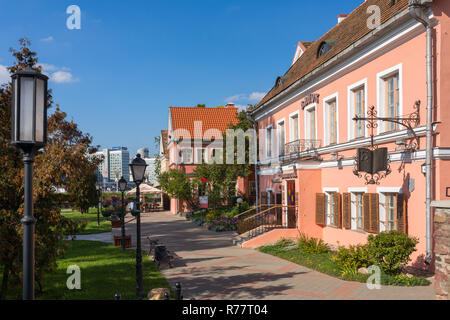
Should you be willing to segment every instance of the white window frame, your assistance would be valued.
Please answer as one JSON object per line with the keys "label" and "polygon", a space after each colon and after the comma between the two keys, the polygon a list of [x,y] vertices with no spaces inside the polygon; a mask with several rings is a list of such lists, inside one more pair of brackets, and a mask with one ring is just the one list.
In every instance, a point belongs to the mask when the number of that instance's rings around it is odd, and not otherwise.
{"label": "white window frame", "polygon": [[[271,124],[265,127],[265,146],[266,148],[265,153],[266,159],[271,159],[273,156],[273,151],[274,153],[273,146],[273,125]],[[271,130],[271,134],[270,139],[272,141],[268,141],[268,134],[267,134],[269,129]],[[271,154],[269,155],[268,153],[269,149],[268,147],[270,144],[270,148]]]}
{"label": "white window frame", "polygon": [[356,200],[356,193],[368,193],[368,188],[366,187],[360,187],[358,188],[348,188],[348,193],[350,193],[351,201],[351,230],[356,230],[361,231],[361,230],[357,228],[357,217],[356,210],[357,210],[355,202]]}
{"label": "white window frame", "polygon": [[[385,117],[385,79],[394,74],[398,72],[399,80],[398,78],[399,94],[399,101],[398,116],[401,116],[403,113],[403,92],[402,69],[402,65],[401,63],[397,65],[383,71],[377,73],[377,104],[378,108],[377,112],[379,117]],[[388,122],[382,121],[378,121],[377,135],[378,134],[386,132],[386,123]]]}
{"label": "white window frame", "polygon": [[[310,140],[318,140],[318,130],[317,125],[318,111],[317,104],[312,104],[304,109],[305,133],[305,139]],[[309,135],[309,118],[308,113],[309,113],[311,109],[315,109],[315,139],[311,139],[311,138]]]}
{"label": "white window frame", "polygon": [[[290,114],[289,115],[289,141],[292,142],[293,142],[300,139],[300,117],[299,112],[298,110]],[[294,139],[294,135],[293,128],[294,128],[293,123],[295,121],[294,117],[296,116],[297,118],[297,125],[298,133],[297,131],[298,136],[297,139]]]}
{"label": "white window frame", "polygon": [[[364,109],[367,116],[368,104],[368,89],[367,78],[359,81],[347,87],[348,95],[347,93],[348,99],[348,141],[356,138],[354,133],[355,129],[355,122],[353,119],[355,115],[354,94],[354,90],[360,87],[364,87],[364,98],[365,102]],[[368,131],[363,123],[364,129],[364,136],[367,137],[369,136]]]}
{"label": "white window frame", "polygon": [[384,205],[381,205],[385,203],[386,199],[385,194],[388,193],[396,193],[401,194],[402,192],[402,187],[377,187],[376,191],[379,195],[379,232],[382,232],[387,230],[386,222],[386,209]]}
{"label": "white window frame", "polygon": [[[327,124],[328,123],[329,113],[329,108],[330,102],[335,101],[336,105],[335,107],[336,109],[336,144],[339,144],[339,96],[338,92],[335,93],[323,99],[323,109],[324,141],[324,146],[326,146],[330,145],[330,129]],[[317,113],[316,116],[317,118]]]}
{"label": "white window frame", "polygon": [[327,200],[329,194],[334,193],[338,193],[339,195],[339,188],[331,187],[325,187],[327,188],[323,188],[323,192],[325,195],[325,202],[326,200],[325,207],[326,225],[328,226],[335,227],[335,224],[331,224],[331,222],[329,214],[330,210],[329,206],[329,202]]}
{"label": "white window frame", "polygon": [[[191,147],[180,147],[180,151],[179,152],[181,160],[179,163],[182,164],[193,164],[193,156],[194,158],[193,152],[193,148]],[[185,161],[185,158],[183,152],[185,150],[189,150],[190,152],[190,161]]]}
{"label": "white window frame", "polygon": [[[280,151],[283,151],[283,149],[286,143],[286,122],[285,118],[283,118],[277,121],[277,131],[276,129],[277,135],[277,151],[278,155],[280,155]],[[282,141],[282,146],[279,145],[281,141],[280,142],[281,138],[280,126],[278,126],[282,123],[283,123],[284,129],[284,141]]]}
{"label": "white window frame", "polygon": [[[195,164],[199,164],[206,163],[205,159],[206,153],[207,148],[201,147],[197,148],[195,148]],[[202,158],[200,162],[198,156],[199,150],[202,150]]]}

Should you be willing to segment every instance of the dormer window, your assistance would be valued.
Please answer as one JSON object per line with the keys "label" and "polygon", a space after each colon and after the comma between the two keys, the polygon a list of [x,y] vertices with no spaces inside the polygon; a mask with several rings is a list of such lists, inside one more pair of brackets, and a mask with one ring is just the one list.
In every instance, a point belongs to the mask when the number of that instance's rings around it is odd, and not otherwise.
{"label": "dormer window", "polygon": [[326,41],[322,41],[320,45],[319,46],[317,53],[317,58],[318,58],[330,50],[336,42],[336,40],[328,40]]}
{"label": "dormer window", "polygon": [[330,47],[326,42],[322,42],[319,47],[317,55],[317,57],[319,57],[326,53],[328,50],[329,52]]}

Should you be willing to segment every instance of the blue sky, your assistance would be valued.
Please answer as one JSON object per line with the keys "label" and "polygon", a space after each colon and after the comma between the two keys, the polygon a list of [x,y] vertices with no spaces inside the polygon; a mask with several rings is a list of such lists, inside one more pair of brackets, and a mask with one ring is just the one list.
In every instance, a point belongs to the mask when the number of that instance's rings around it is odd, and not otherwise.
{"label": "blue sky", "polygon": [[[231,101],[238,105],[255,104],[261,96],[271,88],[277,76],[284,74],[289,67],[298,41],[311,41],[317,39],[337,23],[337,15],[349,13],[364,0],[356,0],[236,1],[187,1],[122,1],[90,0],[12,1],[0,0],[0,82],[8,77],[3,68],[14,61],[7,49],[18,46],[17,39],[27,36],[32,42],[32,49],[38,52],[40,61],[50,76],[55,101],[84,131],[94,136],[94,143],[103,147],[126,146],[133,155],[139,147],[148,147],[154,153],[154,137],[167,128],[168,106],[193,106],[200,102],[212,107]],[[66,26],[68,5],[78,5],[81,10],[81,30],[69,30]]]}

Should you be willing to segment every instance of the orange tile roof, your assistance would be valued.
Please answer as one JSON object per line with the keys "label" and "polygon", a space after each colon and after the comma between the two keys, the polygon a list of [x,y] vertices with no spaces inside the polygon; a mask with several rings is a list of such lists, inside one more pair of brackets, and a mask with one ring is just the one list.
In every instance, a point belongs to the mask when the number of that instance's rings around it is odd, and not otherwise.
{"label": "orange tile roof", "polygon": [[[258,109],[262,105],[288,88],[297,81],[340,53],[352,44],[373,30],[367,28],[367,20],[370,16],[367,12],[368,7],[372,5],[379,6],[381,13],[381,23],[384,23],[395,15],[408,8],[408,0],[398,0],[391,7],[391,0],[367,0],[350,13],[343,21],[336,25],[320,38],[307,46],[306,50],[303,54],[289,69],[281,78],[280,86],[276,84],[256,106],[253,110]],[[326,53],[317,58],[317,51],[323,41],[331,41],[335,44]]]}
{"label": "orange tile roof", "polygon": [[198,137],[194,137],[194,122],[200,121],[202,125],[202,137],[206,130],[213,129],[218,129],[223,133],[231,124],[235,125],[238,121],[238,109],[234,107],[216,108],[188,107],[169,107],[172,121],[172,130],[183,129],[187,129],[190,133],[192,138],[200,138]]}

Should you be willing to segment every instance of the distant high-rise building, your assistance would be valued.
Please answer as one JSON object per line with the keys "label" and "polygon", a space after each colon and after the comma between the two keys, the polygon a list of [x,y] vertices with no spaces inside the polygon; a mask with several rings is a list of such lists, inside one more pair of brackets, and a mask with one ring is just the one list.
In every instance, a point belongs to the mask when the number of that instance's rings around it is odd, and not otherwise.
{"label": "distant high-rise building", "polygon": [[141,148],[137,150],[137,154],[138,153],[140,154],[142,158],[149,158],[149,149],[147,148]]}
{"label": "distant high-rise building", "polygon": [[103,161],[99,165],[97,175],[98,173],[98,183],[102,184],[104,188],[108,188],[115,189],[117,186],[117,181],[123,176],[125,180],[130,181],[129,166],[130,161],[130,157],[129,152],[126,147],[114,147],[110,149],[104,149],[94,154],[94,155],[103,156]]}

